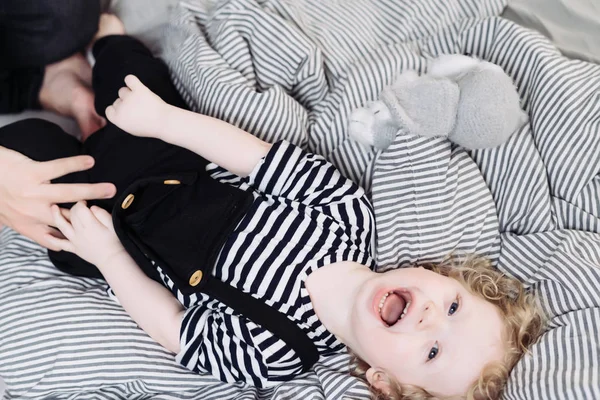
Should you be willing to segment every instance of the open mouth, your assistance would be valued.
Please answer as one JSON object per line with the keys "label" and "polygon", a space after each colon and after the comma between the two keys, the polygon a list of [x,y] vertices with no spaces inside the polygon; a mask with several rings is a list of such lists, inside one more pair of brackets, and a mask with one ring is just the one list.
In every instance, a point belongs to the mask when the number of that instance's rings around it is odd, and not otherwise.
{"label": "open mouth", "polygon": [[382,321],[388,326],[392,326],[404,318],[409,314],[412,297],[409,291],[401,289],[391,290],[383,295],[379,302],[378,309],[379,315]]}

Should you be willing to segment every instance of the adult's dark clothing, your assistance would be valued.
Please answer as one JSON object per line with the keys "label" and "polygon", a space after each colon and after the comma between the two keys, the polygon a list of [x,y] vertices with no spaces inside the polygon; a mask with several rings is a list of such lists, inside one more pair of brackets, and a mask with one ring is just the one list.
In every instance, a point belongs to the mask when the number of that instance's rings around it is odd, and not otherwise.
{"label": "adult's dark clothing", "polygon": [[43,80],[45,66],[60,61],[84,49],[90,42],[97,31],[100,12],[100,0],[1,0],[0,5],[0,114],[21,112],[25,109],[40,109],[39,93]]}

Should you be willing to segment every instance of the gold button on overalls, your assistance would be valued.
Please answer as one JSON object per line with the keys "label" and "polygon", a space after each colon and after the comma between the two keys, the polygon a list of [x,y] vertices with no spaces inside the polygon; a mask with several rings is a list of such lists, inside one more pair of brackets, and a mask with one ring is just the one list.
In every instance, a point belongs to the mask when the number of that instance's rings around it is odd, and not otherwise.
{"label": "gold button on overalls", "polygon": [[189,284],[193,287],[197,286],[200,282],[201,281],[203,276],[203,272],[201,270],[197,270],[192,275],[189,280]]}
{"label": "gold button on overalls", "polygon": [[135,197],[133,194],[129,194],[123,201],[122,203],[122,207],[123,209],[127,209],[133,202]]}

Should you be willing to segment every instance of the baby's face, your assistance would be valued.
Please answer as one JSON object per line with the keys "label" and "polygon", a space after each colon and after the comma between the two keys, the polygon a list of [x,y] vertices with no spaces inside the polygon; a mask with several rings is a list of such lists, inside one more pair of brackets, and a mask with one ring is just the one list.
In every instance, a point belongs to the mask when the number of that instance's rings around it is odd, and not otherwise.
{"label": "baby's face", "polygon": [[421,387],[433,394],[448,396],[464,395],[473,382],[477,380],[484,366],[489,362],[502,360],[505,350],[505,342],[502,335],[503,323],[499,311],[490,303],[472,294],[458,281],[421,268],[404,268],[377,274],[363,286],[355,300],[350,318],[351,333],[344,339],[347,345],[373,368],[384,371],[401,383]]}

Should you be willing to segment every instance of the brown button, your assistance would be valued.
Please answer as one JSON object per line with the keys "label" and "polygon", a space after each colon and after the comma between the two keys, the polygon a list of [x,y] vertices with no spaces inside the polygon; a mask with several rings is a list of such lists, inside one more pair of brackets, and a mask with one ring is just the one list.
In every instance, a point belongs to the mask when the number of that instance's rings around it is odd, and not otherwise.
{"label": "brown button", "polygon": [[129,194],[124,200],[122,203],[122,207],[123,209],[127,209],[133,202],[135,197],[133,194]]}
{"label": "brown button", "polygon": [[192,275],[189,280],[189,284],[193,287],[197,286],[200,282],[201,281],[203,276],[203,272],[200,270],[196,270]]}
{"label": "brown button", "polygon": [[164,183],[166,185],[178,185],[182,183],[178,180],[165,180]]}

